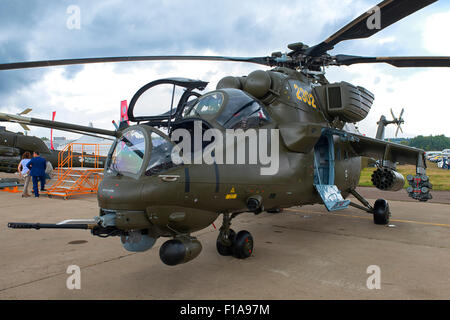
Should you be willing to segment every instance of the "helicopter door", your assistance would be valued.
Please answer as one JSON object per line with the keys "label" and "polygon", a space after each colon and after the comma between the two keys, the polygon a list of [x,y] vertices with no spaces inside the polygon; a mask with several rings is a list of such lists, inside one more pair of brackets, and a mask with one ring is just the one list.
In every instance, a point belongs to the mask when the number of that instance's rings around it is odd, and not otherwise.
{"label": "helicopter door", "polygon": [[314,185],[322,199],[328,211],[334,211],[347,208],[350,201],[348,200],[344,200],[336,185],[334,185],[334,172],[335,168],[334,163],[334,143],[332,134],[322,134],[319,140],[314,147]]}
{"label": "helicopter door", "polygon": [[320,185],[334,185],[334,146],[332,136],[322,135],[319,140],[316,144],[314,148],[314,169],[315,167],[314,183]]}

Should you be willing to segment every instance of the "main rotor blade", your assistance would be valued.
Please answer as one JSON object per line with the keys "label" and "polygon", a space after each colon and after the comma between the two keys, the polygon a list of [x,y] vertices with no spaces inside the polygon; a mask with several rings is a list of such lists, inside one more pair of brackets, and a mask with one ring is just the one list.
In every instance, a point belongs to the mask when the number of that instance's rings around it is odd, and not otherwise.
{"label": "main rotor blade", "polygon": [[[312,56],[320,56],[340,42],[346,40],[366,38],[369,37],[392,24],[417,11],[437,1],[438,0],[384,0],[374,7],[349,23],[328,38],[322,42],[306,50],[305,54]],[[377,26],[377,18],[379,22]]]}
{"label": "main rotor blade", "polygon": [[30,129],[27,125],[20,123],[18,124],[26,131],[32,131]]}
{"label": "main rotor blade", "polygon": [[71,132],[76,134],[89,136],[94,137],[100,139],[113,141],[116,139],[105,137],[107,136],[101,136],[85,132],[81,131],[66,129],[65,129],[61,131]]}
{"label": "main rotor blade", "polygon": [[67,123],[36,118],[26,117],[18,115],[8,114],[0,112],[0,121],[4,121],[22,124],[34,126],[49,128],[66,131],[79,133],[81,134],[86,133],[91,134],[89,133],[96,134],[105,135],[115,137],[121,136],[119,132],[86,126],[84,126]]}
{"label": "main rotor blade", "polygon": [[349,65],[361,63],[387,63],[397,67],[450,67],[450,56],[432,57],[425,56],[407,57],[366,57],[346,55],[337,55],[334,57],[337,65]]}
{"label": "main rotor blade", "polygon": [[27,114],[32,111],[32,108],[26,108],[26,109],[19,113],[17,114],[19,115],[23,115]]}
{"label": "main rotor blade", "polygon": [[223,61],[243,62],[259,64],[270,66],[273,65],[273,58],[269,57],[236,57],[214,56],[183,56],[175,55],[173,56],[136,56],[114,57],[86,58],[53,60],[24,62],[6,63],[0,64],[0,70],[4,70],[19,69],[41,67],[58,66],[82,64],[114,62],[149,61],[180,60]]}

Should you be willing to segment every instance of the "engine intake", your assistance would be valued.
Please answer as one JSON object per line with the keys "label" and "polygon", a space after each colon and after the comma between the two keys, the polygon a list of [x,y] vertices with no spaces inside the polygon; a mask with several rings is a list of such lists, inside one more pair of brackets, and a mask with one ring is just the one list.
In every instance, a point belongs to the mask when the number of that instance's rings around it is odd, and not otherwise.
{"label": "engine intake", "polygon": [[375,187],[381,190],[388,191],[397,191],[403,188],[405,181],[404,176],[394,170],[387,168],[379,168],[374,171],[371,177],[372,182]]}
{"label": "engine intake", "polygon": [[354,123],[363,120],[369,112],[374,100],[374,96],[371,92],[364,88],[359,86],[355,86],[346,82],[339,82],[315,87],[314,90],[316,95],[320,102],[321,108],[328,120],[331,121],[337,117],[342,121]]}

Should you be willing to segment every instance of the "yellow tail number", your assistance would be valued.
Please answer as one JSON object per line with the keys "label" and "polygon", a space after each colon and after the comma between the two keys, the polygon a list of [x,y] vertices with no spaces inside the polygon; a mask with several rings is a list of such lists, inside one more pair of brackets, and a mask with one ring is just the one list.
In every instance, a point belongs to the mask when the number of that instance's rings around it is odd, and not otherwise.
{"label": "yellow tail number", "polygon": [[317,108],[315,104],[315,100],[313,95],[306,90],[300,87],[296,84],[294,84],[294,88],[298,91],[296,91],[296,96],[298,100],[308,104],[308,105],[314,107],[312,108]]}

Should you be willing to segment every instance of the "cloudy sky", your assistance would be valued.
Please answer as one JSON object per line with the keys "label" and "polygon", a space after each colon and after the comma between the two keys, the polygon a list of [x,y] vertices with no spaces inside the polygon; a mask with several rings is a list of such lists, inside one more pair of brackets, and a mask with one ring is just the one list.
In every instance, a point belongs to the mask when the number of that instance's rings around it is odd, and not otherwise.
{"label": "cloudy sky", "polygon": [[[2,0],[0,4],[0,59],[2,63],[24,61],[106,56],[184,54],[243,56],[264,56],[276,51],[287,51],[287,44],[300,41],[312,45],[322,41],[354,18],[376,5],[378,1],[348,0],[309,1],[305,0],[263,1],[252,0],[226,1],[181,0],[139,1],[101,0],[94,1]],[[241,76],[265,67],[251,64],[226,62],[128,62],[124,63],[0,71],[0,112],[17,113],[28,107],[34,108],[30,116],[50,119],[52,111],[56,111],[56,120],[86,125],[92,121],[96,127],[114,129],[110,121],[119,119],[120,100],[129,100],[142,85],[159,78],[172,77],[184,77],[209,81],[208,90],[213,90],[220,79],[225,75]],[[450,68],[430,68],[400,69],[386,64],[326,68],[329,82],[346,81],[365,87],[375,94],[375,102],[368,117],[359,124],[360,131],[370,136],[375,135],[377,121],[382,114],[388,115],[391,107],[396,115],[405,107],[403,137],[444,134],[450,137],[450,103],[448,97],[450,77]],[[349,41],[338,44],[331,54],[349,54],[373,56],[414,55],[450,56],[450,0],[441,0],[402,20],[368,39]],[[71,28],[74,16],[71,6],[78,6],[80,14],[80,28]],[[30,134],[49,137],[49,129],[33,128]],[[7,124],[9,130],[22,130],[17,124]],[[387,136],[393,136],[395,127],[387,128]],[[149,114],[156,114],[162,112],[155,107]],[[59,131],[57,135],[77,136]]]}

